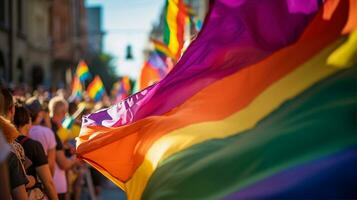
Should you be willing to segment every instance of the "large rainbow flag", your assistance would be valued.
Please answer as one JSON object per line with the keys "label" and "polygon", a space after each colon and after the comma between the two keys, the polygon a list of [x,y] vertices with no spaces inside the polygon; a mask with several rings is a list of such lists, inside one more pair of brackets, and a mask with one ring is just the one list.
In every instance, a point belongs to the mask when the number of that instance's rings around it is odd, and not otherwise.
{"label": "large rainbow flag", "polygon": [[92,165],[126,192],[128,199],[226,199],[357,198],[357,128],[356,123],[357,103],[357,0],[326,0],[322,6],[320,1],[304,0],[277,0],[272,3],[268,0],[216,0],[212,4],[201,32],[188,48],[171,72],[161,81],[109,108],[84,117],[80,135],[77,139],[77,152],[80,157]]}
{"label": "large rainbow flag", "polygon": [[82,82],[90,78],[91,77],[88,66],[84,60],[80,60],[80,62],[78,64],[76,71],[76,76],[79,77],[80,81]]}
{"label": "large rainbow flag", "polygon": [[168,48],[175,58],[175,60],[179,60],[178,59],[181,55],[181,50],[183,47],[184,43],[184,39],[185,27],[186,25],[189,21],[188,15],[186,11],[186,7],[184,3],[184,0],[167,0],[166,2],[164,16],[165,14],[164,28],[164,32],[163,39],[164,43],[168,46]]}
{"label": "large rainbow flag", "polygon": [[90,98],[94,100],[94,101],[98,101],[102,99],[102,98],[105,93],[105,89],[102,81],[98,75],[97,75],[89,85],[88,84],[87,92]]}

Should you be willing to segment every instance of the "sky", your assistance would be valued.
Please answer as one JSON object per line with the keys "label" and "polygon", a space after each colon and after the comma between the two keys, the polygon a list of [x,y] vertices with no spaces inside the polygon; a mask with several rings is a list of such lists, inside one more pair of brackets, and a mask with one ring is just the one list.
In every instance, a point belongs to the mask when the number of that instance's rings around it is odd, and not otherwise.
{"label": "sky", "polygon": [[[115,57],[114,63],[117,67],[116,70],[119,75],[127,75],[135,79],[139,76],[140,69],[144,61],[143,58],[143,50],[147,42],[149,33],[153,24],[158,22],[159,18],[160,12],[164,4],[164,0],[86,0],[86,7],[101,5],[102,9],[102,27],[105,33],[103,48],[105,53],[109,53]],[[125,60],[126,50],[126,46],[130,44],[131,45],[134,58],[132,61]]]}

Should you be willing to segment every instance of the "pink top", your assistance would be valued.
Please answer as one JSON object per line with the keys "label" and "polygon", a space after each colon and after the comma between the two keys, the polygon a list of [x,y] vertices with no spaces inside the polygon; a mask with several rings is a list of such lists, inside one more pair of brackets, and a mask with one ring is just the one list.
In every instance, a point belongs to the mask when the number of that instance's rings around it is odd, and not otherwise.
{"label": "pink top", "polygon": [[53,149],[56,147],[56,142],[53,131],[50,129],[44,126],[39,125],[36,125],[32,126],[29,132],[29,137],[41,143],[43,147],[46,154],[47,155],[48,150]]}

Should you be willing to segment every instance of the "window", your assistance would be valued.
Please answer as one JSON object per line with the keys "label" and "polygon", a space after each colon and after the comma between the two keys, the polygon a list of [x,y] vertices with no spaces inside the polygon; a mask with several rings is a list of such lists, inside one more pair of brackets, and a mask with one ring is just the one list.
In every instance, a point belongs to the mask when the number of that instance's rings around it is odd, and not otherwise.
{"label": "window", "polygon": [[18,32],[23,32],[23,0],[18,0],[17,9],[17,28]]}
{"label": "window", "polygon": [[7,12],[6,5],[7,7],[6,0],[0,0],[0,26],[5,26],[6,24],[6,14]]}

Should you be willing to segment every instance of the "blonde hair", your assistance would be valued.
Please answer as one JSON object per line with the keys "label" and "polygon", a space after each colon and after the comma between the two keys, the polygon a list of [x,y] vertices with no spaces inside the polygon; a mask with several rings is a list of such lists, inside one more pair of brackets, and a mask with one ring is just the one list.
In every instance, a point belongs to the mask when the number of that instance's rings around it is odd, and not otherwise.
{"label": "blonde hair", "polygon": [[8,120],[5,117],[1,116],[0,117],[0,128],[2,129],[3,133],[3,134],[5,138],[8,143],[13,143],[15,140],[19,135],[19,133],[15,126]]}
{"label": "blonde hair", "polygon": [[58,112],[59,108],[61,108],[63,106],[68,106],[68,105],[67,101],[62,97],[60,96],[57,96],[53,97],[49,102],[49,106],[48,104],[50,115],[50,117],[53,117],[54,113]]}

